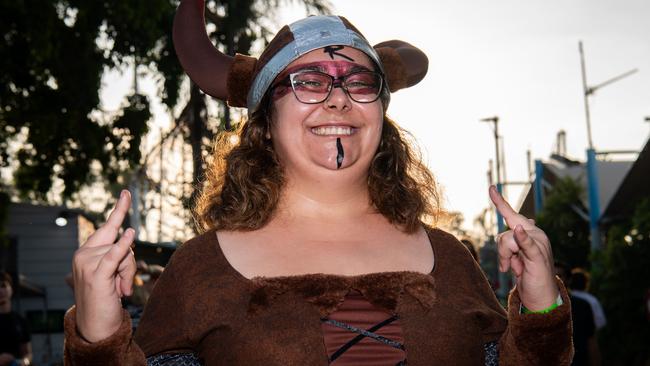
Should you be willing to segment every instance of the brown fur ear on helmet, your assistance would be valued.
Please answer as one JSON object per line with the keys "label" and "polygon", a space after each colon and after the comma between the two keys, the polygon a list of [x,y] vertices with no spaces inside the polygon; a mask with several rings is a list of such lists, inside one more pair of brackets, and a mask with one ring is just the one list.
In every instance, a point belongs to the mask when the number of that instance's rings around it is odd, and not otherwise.
{"label": "brown fur ear on helmet", "polygon": [[257,61],[256,58],[240,54],[236,54],[234,60],[229,69],[227,79],[227,86],[228,96],[227,101],[229,106],[234,107],[247,107],[247,96],[251,86]]}
{"label": "brown fur ear on helmet", "polygon": [[406,42],[395,40],[390,40],[378,44],[374,46],[382,62],[390,90],[392,92],[415,85],[423,79],[427,72],[428,68],[428,57],[419,49]]}

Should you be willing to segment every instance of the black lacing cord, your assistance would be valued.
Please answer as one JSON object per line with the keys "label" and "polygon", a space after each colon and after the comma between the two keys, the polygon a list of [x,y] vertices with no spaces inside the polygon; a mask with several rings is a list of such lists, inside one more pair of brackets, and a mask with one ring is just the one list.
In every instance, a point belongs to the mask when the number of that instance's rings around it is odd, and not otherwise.
{"label": "black lacing cord", "polygon": [[[354,338],[342,346],[329,357],[329,362],[331,363],[356,344],[366,337],[368,337],[395,348],[404,350],[404,346],[400,343],[379,335],[374,332],[386,325],[398,319],[396,315],[375,325],[367,330],[361,329],[342,322],[326,318],[321,319],[322,322],[328,324],[359,334],[359,335]],[[402,360],[397,366],[406,364]]]}

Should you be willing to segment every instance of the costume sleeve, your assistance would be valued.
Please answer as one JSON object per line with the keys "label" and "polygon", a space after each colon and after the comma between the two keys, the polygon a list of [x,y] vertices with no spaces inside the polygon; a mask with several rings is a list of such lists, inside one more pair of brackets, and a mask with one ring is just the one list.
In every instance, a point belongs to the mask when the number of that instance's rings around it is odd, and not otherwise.
{"label": "costume sleeve", "polygon": [[123,317],[121,326],[114,334],[103,340],[93,343],[88,342],[81,336],[76,327],[76,309],[74,306],[65,314],[64,325],[65,340],[64,345],[64,365],[71,366],[96,365],[101,364],[106,365],[143,366],[147,364],[143,353],[133,340],[131,334],[131,321],[128,312],[123,309]]}
{"label": "costume sleeve", "polygon": [[524,314],[520,313],[521,302],[516,287],[511,291],[508,302],[508,325],[499,342],[499,366],[529,365],[551,365],[566,366],[570,365],[573,357],[572,331],[571,320],[571,306],[569,296],[562,282],[557,279],[563,304],[550,312],[542,314],[538,313]]}
{"label": "costume sleeve", "polygon": [[498,366],[545,366],[549,365],[558,366],[570,365],[573,355],[571,316],[571,306],[568,294],[563,284],[557,279],[563,304],[547,314],[520,314],[521,301],[516,287],[510,293],[507,313],[498,301],[483,272],[466,248],[451,235],[435,231],[434,235],[440,235],[440,240],[447,240],[448,244],[444,246],[446,253],[440,253],[445,263],[447,282],[453,284],[454,292],[467,294],[471,301],[463,304],[464,310],[472,313],[480,325],[486,365],[497,365],[495,351],[498,351]]}
{"label": "costume sleeve", "polygon": [[183,282],[184,262],[188,262],[191,252],[185,243],[176,250],[156,284],[145,307],[135,335],[132,333],[130,316],[126,310],[123,311],[123,320],[119,330],[106,339],[95,343],[90,343],[83,339],[77,330],[75,317],[76,313],[75,307],[70,308],[65,317],[65,335],[64,352],[65,364],[77,366],[90,365],[141,366],[147,365],[146,357],[164,353],[191,353],[194,347],[188,340],[187,321],[182,300],[186,295],[188,284]]}

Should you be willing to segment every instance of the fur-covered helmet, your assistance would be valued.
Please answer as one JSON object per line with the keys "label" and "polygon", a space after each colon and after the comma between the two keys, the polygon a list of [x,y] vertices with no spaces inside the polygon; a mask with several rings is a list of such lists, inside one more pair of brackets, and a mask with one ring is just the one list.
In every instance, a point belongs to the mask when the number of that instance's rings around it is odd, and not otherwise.
{"label": "fur-covered helmet", "polygon": [[[216,98],[226,101],[232,107],[247,107],[249,116],[258,109],[261,101],[275,79],[292,61],[313,50],[329,46],[348,46],[364,52],[375,64],[384,77],[388,90],[392,92],[415,85],[425,77],[428,66],[428,58],[421,50],[403,41],[391,40],[371,46],[362,34],[346,19],[340,16],[311,16],[283,27],[265,49],[259,58],[238,54],[233,57],[224,54],[214,47],[206,34],[204,17],[205,5],[204,0],[182,0],[175,17],[173,33],[174,45],[181,64],[192,80],[206,93]],[[391,94],[387,91],[382,99],[386,107]]]}

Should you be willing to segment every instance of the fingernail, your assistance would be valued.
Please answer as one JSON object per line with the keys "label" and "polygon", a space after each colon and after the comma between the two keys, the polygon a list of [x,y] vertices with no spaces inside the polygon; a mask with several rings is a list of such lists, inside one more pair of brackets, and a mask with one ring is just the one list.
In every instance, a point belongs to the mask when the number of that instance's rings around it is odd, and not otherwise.
{"label": "fingernail", "polygon": [[122,190],[120,193],[120,198],[123,198],[125,195],[125,190]]}

